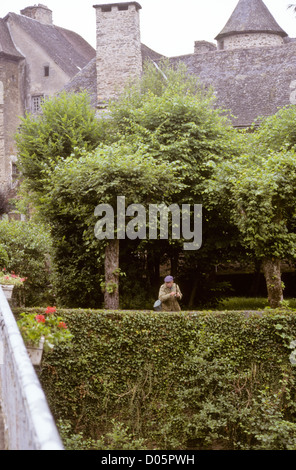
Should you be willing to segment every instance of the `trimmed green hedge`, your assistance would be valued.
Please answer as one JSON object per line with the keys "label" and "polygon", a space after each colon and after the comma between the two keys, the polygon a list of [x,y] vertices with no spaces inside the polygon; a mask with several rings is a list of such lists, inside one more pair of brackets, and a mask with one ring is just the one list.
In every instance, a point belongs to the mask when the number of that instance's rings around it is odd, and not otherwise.
{"label": "trimmed green hedge", "polygon": [[134,440],[140,440],[146,449],[213,449],[296,449],[296,374],[296,368],[289,359],[291,353],[290,344],[296,337],[296,310],[263,310],[259,312],[196,312],[166,313],[160,312],[69,310],[58,309],[74,335],[72,347],[60,346],[44,357],[40,379],[56,421],[71,424],[71,433],[96,440],[109,436],[114,432],[114,423],[126,426]]}

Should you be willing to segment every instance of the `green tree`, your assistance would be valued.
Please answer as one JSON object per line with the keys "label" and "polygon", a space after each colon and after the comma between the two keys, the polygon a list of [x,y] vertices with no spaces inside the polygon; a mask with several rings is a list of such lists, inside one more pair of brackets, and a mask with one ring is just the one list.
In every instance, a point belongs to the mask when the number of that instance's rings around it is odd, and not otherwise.
{"label": "green tree", "polygon": [[228,261],[231,257],[242,256],[242,249],[238,242],[237,230],[235,226],[229,224],[229,218],[221,206],[209,207],[204,204],[204,190],[217,162],[240,154],[245,137],[233,128],[225,113],[215,107],[215,98],[211,90],[206,90],[195,77],[191,76],[185,66],[181,63],[177,69],[171,68],[165,60],[160,66],[161,72],[152,64],[148,64],[140,83],[127,91],[111,108],[111,118],[119,135],[124,135],[128,141],[139,141],[146,146],[148,154],[159,160],[177,163],[184,185],[183,192],[176,194],[175,203],[203,204],[203,249],[193,253],[184,253],[181,243],[169,243],[161,246],[161,251],[156,260],[154,254],[158,252],[160,244],[151,243],[139,246],[145,250],[156,273],[157,270],[156,262],[169,261],[174,274],[183,276],[184,284],[190,285],[187,296],[192,307],[197,287],[203,286],[210,277],[215,265]]}
{"label": "green tree", "polygon": [[206,90],[196,77],[191,75],[184,64],[180,64],[177,69],[172,68],[165,60],[161,65],[162,74],[151,63],[147,64],[144,75],[139,84],[127,90],[110,108],[111,124],[116,130],[118,136],[133,144],[139,142],[146,147],[147,153],[154,158],[179,165],[179,171],[185,184],[183,194],[178,196],[178,201],[195,202],[201,197],[201,189],[212,171],[212,163],[221,159],[229,158],[233,155],[240,153],[242,141],[239,134],[232,126],[227,116],[223,116],[222,109],[215,109],[215,98],[211,90]]}
{"label": "green tree", "polygon": [[[50,266],[51,242],[50,233],[48,227],[33,221],[11,221],[4,219],[0,221],[0,237],[1,243],[0,248],[0,267],[16,273],[27,278],[23,288],[17,289],[18,299],[21,303],[27,306],[46,304],[53,300],[53,295],[51,291]],[[5,250],[5,256],[3,256],[3,250]]]}
{"label": "green tree", "polygon": [[[44,199],[44,211],[53,229],[53,236],[55,240],[55,227],[60,238],[61,226],[66,226],[65,220],[75,220],[75,232],[80,234],[84,249],[89,251],[95,255],[95,259],[104,258],[105,270],[105,278],[103,282],[105,297],[105,308],[112,309],[119,309],[119,278],[120,274],[119,255],[119,241],[117,237],[118,221],[116,210],[118,196],[125,196],[125,206],[132,204],[140,204],[146,209],[151,202],[156,204],[171,201],[171,195],[176,193],[182,188],[182,184],[176,176],[178,170],[177,165],[157,161],[148,155],[145,148],[140,145],[136,148],[121,141],[110,146],[101,146],[93,153],[74,161],[71,157],[58,164],[50,176],[51,185]],[[114,228],[113,237],[107,236],[98,241],[94,232],[98,220],[94,209],[100,204],[108,204],[114,211],[114,219],[107,221],[114,222]],[[135,231],[140,229],[135,221]],[[88,283],[93,282],[88,278]]]}
{"label": "green tree", "polygon": [[267,152],[269,150],[276,151],[280,151],[284,149],[291,150],[296,148],[296,129],[295,125],[296,119],[296,107],[292,105],[283,108],[273,115],[262,119],[260,127],[256,131],[254,135],[254,144],[257,153]]}
{"label": "green tree", "polygon": [[295,259],[296,254],[295,247],[296,237],[295,228],[295,218],[296,190],[295,186],[296,170],[295,151],[268,151],[259,156],[255,155],[243,155],[230,161],[225,161],[217,165],[214,179],[207,192],[216,200],[218,192],[229,209],[232,219],[239,229],[241,239],[247,250],[257,259],[261,261],[263,271],[265,276],[269,302],[271,307],[279,307],[283,299],[283,288],[281,280],[281,261],[285,259]]}
{"label": "green tree", "polygon": [[20,129],[16,136],[18,151],[18,165],[21,175],[25,180],[29,190],[36,194],[43,195],[47,190],[48,181],[44,177],[45,171],[62,159],[70,156],[79,157],[82,150],[90,151],[97,147],[104,135],[104,121],[99,125],[95,115],[95,111],[91,106],[87,93],[69,94],[64,92],[43,102],[41,115],[28,114],[22,119]]}
{"label": "green tree", "polygon": [[[140,170],[145,168],[140,163],[141,159],[147,159],[153,169],[146,168],[146,177],[133,180],[129,187],[124,184],[122,179],[116,180],[116,168],[109,162],[113,174],[103,168],[95,175],[97,188],[101,177],[105,203],[120,191],[120,195],[136,195],[142,189],[142,197],[134,200],[149,203],[145,196],[151,184],[150,171],[154,179],[154,197],[151,201],[158,200],[164,202],[164,195],[169,193],[168,200],[177,204],[201,204],[203,200],[202,190],[213,171],[215,162],[239,153],[240,137],[220,110],[215,109],[213,94],[202,87],[196,78],[191,76],[183,65],[175,69],[164,63],[162,67],[163,73],[150,64],[138,84],[126,90],[119,100],[111,106],[107,114],[101,114],[95,122],[94,112],[90,113],[83,97],[79,95],[77,99],[64,95],[44,104],[43,114],[38,118],[27,116],[17,138],[20,155],[20,169],[37,208],[51,223],[51,232],[55,238],[54,248],[56,252],[54,264],[63,299],[70,284],[76,287],[72,292],[77,292],[78,283],[86,284],[95,271],[95,260],[101,259],[100,248],[96,248],[93,256],[90,243],[85,245],[85,213],[83,221],[81,209],[82,200],[68,195],[69,203],[73,205],[73,210],[63,201],[67,210],[54,205],[53,193],[57,199],[69,191],[68,184],[75,186],[77,192],[81,191],[69,177],[63,186],[58,184],[57,168],[62,168],[65,159],[69,168],[72,159],[77,164],[97,146],[100,140],[105,142],[104,155],[109,145],[111,154],[120,155],[119,175],[123,174],[124,161],[132,161],[129,154],[134,153],[138,159],[136,163]],[[136,251],[148,254],[158,264],[167,256],[178,270],[178,257],[182,255],[182,241],[173,243],[169,240],[158,242],[149,240],[137,245]],[[224,238],[225,227],[221,230],[219,224],[226,225],[217,212],[205,213],[204,220],[206,228],[212,239]],[[87,186],[92,180],[87,172],[88,177],[80,180],[82,187],[86,188],[83,202],[95,195],[97,205],[101,200],[91,186],[87,190]],[[210,242],[203,266],[208,267],[211,263],[210,259],[216,246]],[[166,174],[170,177],[156,175],[162,164],[166,166]],[[94,159],[103,159],[101,150],[94,154]],[[86,126],[83,121],[87,115],[91,115]],[[84,129],[92,129],[91,136]],[[57,186],[61,194],[54,193]],[[54,206],[58,212],[54,216]],[[64,274],[68,266],[68,275]],[[71,106],[66,105],[70,99]],[[215,228],[211,230],[212,222]]]}

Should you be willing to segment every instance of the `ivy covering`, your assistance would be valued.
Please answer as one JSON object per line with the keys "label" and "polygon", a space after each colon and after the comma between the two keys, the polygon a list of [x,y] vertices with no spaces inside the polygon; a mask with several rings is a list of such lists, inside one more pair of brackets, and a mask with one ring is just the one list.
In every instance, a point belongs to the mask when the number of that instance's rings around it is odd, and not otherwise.
{"label": "ivy covering", "polygon": [[141,442],[144,449],[235,449],[296,450],[296,413],[295,388],[296,368],[292,360],[296,336],[296,310],[264,310],[257,312],[187,312],[177,313],[124,311],[72,310],[58,309],[74,336],[71,346],[61,345],[45,355],[40,373],[40,379],[56,421],[70,424],[72,434],[83,436],[85,440],[102,445],[105,435],[111,435],[115,423],[129,430],[129,448],[133,448],[133,442]]}

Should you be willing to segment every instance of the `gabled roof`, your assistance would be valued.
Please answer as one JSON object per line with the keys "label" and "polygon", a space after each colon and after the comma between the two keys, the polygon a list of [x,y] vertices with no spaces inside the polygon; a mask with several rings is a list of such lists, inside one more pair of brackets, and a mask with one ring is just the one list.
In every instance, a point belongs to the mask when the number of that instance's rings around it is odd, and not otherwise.
{"label": "gabled roof", "polygon": [[0,57],[5,56],[14,59],[22,59],[24,58],[21,53],[17,50],[12,40],[10,35],[6,24],[4,20],[0,18]]}
{"label": "gabled roof", "polygon": [[52,59],[69,77],[72,77],[88,64],[88,63],[96,54],[95,49],[91,46],[79,35],[71,31],[49,24],[44,24],[36,20],[30,18],[26,16],[13,13],[8,13],[4,20],[7,21],[10,19],[26,32]]}
{"label": "gabled roof", "polygon": [[230,18],[220,33],[216,36],[216,40],[235,34],[252,33],[268,33],[277,34],[283,37],[288,36],[285,32],[278,24],[262,0],[239,0],[239,1]]}
{"label": "gabled roof", "polygon": [[67,83],[63,89],[67,92],[72,93],[78,93],[83,91],[87,91],[90,98],[91,105],[96,108],[97,100],[97,77],[96,62],[96,58],[93,58],[86,66]]}
{"label": "gabled roof", "polygon": [[[91,103],[94,107],[97,105],[97,77],[96,62],[96,58],[93,58],[86,66],[65,85],[64,90],[70,92],[77,93],[83,91],[87,91],[90,97]],[[150,48],[143,44],[141,44],[142,63],[144,64],[146,60],[157,61],[164,57]]]}

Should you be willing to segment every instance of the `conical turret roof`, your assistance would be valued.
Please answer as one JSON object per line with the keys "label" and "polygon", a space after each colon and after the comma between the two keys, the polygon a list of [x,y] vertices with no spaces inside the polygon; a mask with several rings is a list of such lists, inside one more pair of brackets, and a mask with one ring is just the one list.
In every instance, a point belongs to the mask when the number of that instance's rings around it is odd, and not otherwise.
{"label": "conical turret roof", "polygon": [[220,33],[216,36],[216,40],[235,34],[252,33],[267,33],[276,34],[284,37],[288,35],[278,24],[262,0],[239,0],[237,5],[228,21]]}

